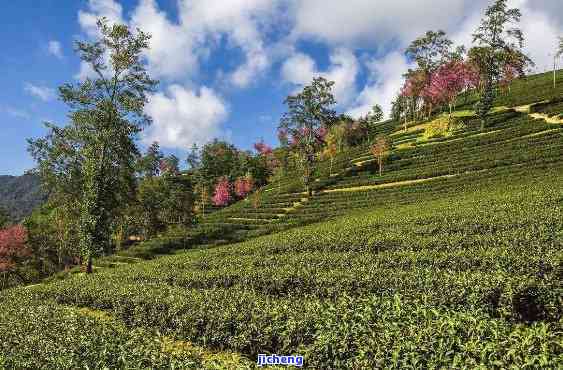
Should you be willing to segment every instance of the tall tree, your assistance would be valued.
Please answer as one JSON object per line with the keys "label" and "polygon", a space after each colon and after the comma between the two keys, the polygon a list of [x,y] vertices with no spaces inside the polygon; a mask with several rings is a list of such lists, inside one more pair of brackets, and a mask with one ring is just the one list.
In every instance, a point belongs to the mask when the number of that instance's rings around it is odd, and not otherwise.
{"label": "tall tree", "polygon": [[384,116],[383,111],[380,105],[376,104],[372,108],[366,115],[359,120],[359,123],[364,126],[368,136],[368,140],[372,141],[371,140],[376,128],[374,127],[378,122],[382,121]]}
{"label": "tall tree", "polygon": [[495,96],[495,87],[501,77],[501,73],[508,56],[513,53],[522,49],[524,41],[524,37],[522,31],[515,26],[520,20],[522,14],[518,8],[509,8],[507,4],[508,0],[497,0],[485,10],[485,15],[476,31],[473,35],[473,42],[483,49],[482,55],[484,67],[483,74],[484,79],[483,90],[479,101],[476,105],[476,112],[481,120],[481,128],[483,129],[486,122],[486,117],[490,110]]}
{"label": "tall tree", "polygon": [[299,161],[303,172],[303,181],[309,195],[312,195],[312,190],[310,186],[312,179],[312,173],[316,157],[316,153],[320,148],[323,142],[323,136],[327,132],[323,131],[325,126],[331,124],[336,118],[336,113],[332,108],[336,103],[335,99],[332,93],[334,82],[329,81],[322,77],[313,78],[312,84],[304,87],[302,91],[295,95],[287,97],[284,102],[287,106],[288,110],[281,119],[280,128],[286,131],[292,138],[292,146],[299,157]]}
{"label": "tall tree", "polygon": [[406,50],[405,54],[410,58],[416,61],[418,68],[425,72],[429,73],[439,67],[439,65],[446,61],[450,54],[450,52],[453,42],[447,38],[446,33],[441,30],[436,31],[428,31],[422,36],[413,41]]}
{"label": "tall tree", "polygon": [[138,170],[141,176],[146,177],[151,177],[159,175],[160,165],[161,161],[164,157],[160,149],[158,142],[154,142],[149,146],[145,155],[140,158],[138,166]]}
{"label": "tall tree", "polygon": [[157,82],[150,78],[141,61],[141,53],[148,48],[150,36],[140,30],[133,32],[125,25],[109,25],[106,19],[101,19],[97,22],[99,38],[92,42],[77,42],[76,49],[82,61],[87,64],[92,72],[92,76],[77,84],[65,84],[59,88],[60,98],[70,106],[70,124],[62,128],[47,123],[49,134],[44,138],[30,141],[30,150],[38,163],[39,172],[46,186],[55,183],[55,189],[71,192],[80,206],[79,229],[81,255],[87,260],[87,273],[92,272],[92,257],[110,247],[111,224],[120,208],[132,198],[134,183],[135,162],[139,155],[134,139],[151,120],[143,112],[148,92],[154,91]]}
{"label": "tall tree", "polygon": [[553,84],[554,90],[556,87],[556,73],[557,63],[557,59],[561,58],[562,55],[563,57],[563,37],[560,37],[559,40],[559,44],[557,52],[555,53],[553,67]]}

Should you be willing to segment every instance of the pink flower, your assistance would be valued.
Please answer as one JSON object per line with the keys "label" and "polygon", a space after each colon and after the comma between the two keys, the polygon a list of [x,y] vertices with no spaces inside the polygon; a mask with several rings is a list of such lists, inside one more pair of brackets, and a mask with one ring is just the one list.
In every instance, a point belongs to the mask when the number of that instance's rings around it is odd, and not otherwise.
{"label": "pink flower", "polygon": [[257,142],[259,143],[255,143],[254,146],[255,150],[261,155],[267,156],[273,153],[273,152],[272,148],[263,142]]}
{"label": "pink flower", "polygon": [[231,192],[230,194],[231,185],[227,178],[221,178],[216,185],[214,195],[212,198],[213,204],[217,206],[223,206],[228,205],[231,201]]}
{"label": "pink flower", "polygon": [[253,187],[253,182],[251,178],[245,177],[241,177],[237,178],[234,184],[235,193],[238,197],[243,198],[245,197],[252,191]]}
{"label": "pink flower", "polygon": [[26,245],[27,239],[27,230],[21,225],[16,225],[0,231],[0,272],[12,269],[16,264],[18,258],[26,257],[31,255],[31,252]]}

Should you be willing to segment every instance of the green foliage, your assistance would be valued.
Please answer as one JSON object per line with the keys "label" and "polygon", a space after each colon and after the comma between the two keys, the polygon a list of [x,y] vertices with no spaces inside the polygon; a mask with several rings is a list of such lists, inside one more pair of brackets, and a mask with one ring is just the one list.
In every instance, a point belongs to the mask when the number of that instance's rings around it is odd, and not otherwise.
{"label": "green foliage", "polygon": [[166,338],[154,333],[138,329],[131,330],[119,322],[103,314],[98,314],[94,311],[56,305],[53,301],[40,302],[32,299],[30,295],[8,295],[1,298],[2,308],[0,316],[0,368],[32,369],[45,368],[69,369],[88,368],[184,368],[202,369],[203,357],[194,353],[176,351],[172,353],[163,350]]}
{"label": "green foliage", "polygon": [[40,205],[44,202],[46,197],[44,192],[40,189],[40,181],[39,177],[32,173],[27,173],[21,176],[4,176],[0,175],[0,207],[6,211],[9,217],[10,222],[19,222],[26,217],[30,215],[34,208]]}
{"label": "green foliage", "polygon": [[417,64],[420,69],[427,72],[435,70],[438,66],[449,58],[451,49],[453,42],[446,37],[446,33],[441,30],[435,31],[427,31],[424,36],[418,38],[412,42],[406,50],[405,54],[410,58],[416,61]]}
{"label": "green foliage", "polygon": [[48,123],[49,133],[45,138],[30,141],[30,151],[38,163],[38,168],[43,184],[55,195],[63,195],[69,203],[79,205],[79,242],[82,255],[87,259],[90,272],[92,256],[110,251],[110,237],[112,225],[122,208],[131,200],[134,187],[134,176],[136,159],[139,154],[134,141],[135,137],[150,121],[143,111],[147,98],[146,93],[152,91],[157,83],[149,77],[141,60],[142,51],[147,48],[150,36],[140,31],[134,34],[124,25],[108,25],[107,19],[100,19],[97,24],[100,34],[99,40],[92,42],[77,42],[76,47],[82,61],[89,65],[96,77],[77,84],[66,84],[60,87],[60,97],[70,108],[70,125],[61,128]]}
{"label": "green foliage", "polygon": [[[478,66],[482,64],[481,73],[484,83],[479,102],[475,106],[476,113],[481,118],[481,129],[485,128],[487,114],[492,108],[495,95],[496,84],[500,81],[503,67],[513,56],[518,55],[521,62],[524,55],[520,50],[523,46],[524,38],[522,31],[512,25],[519,22],[522,14],[518,8],[508,8],[507,0],[495,0],[494,4],[488,7],[479,27],[473,35],[473,42],[476,42],[482,52],[479,57],[473,59],[480,59]],[[525,65],[528,59],[524,58],[523,65]]]}
{"label": "green foliage", "polygon": [[0,229],[2,229],[6,227],[10,224],[10,218],[6,210],[2,208],[0,208]]}
{"label": "green foliage", "polygon": [[299,162],[303,175],[303,182],[310,194],[316,154],[323,142],[323,136],[320,132],[336,120],[336,113],[332,108],[336,103],[332,91],[335,82],[329,81],[322,77],[318,77],[313,79],[312,83],[304,87],[301,92],[294,96],[288,96],[284,102],[288,107],[288,111],[283,116],[280,123],[280,129],[291,135],[292,139],[292,148],[299,158]]}
{"label": "green foliage", "polygon": [[558,321],[561,315],[561,290],[558,283],[561,255],[562,210],[558,201],[563,194],[561,173],[555,170],[538,171],[527,179],[498,178],[438,200],[364,212],[334,221],[296,229],[222,248],[196,250],[120,269],[112,269],[90,276],[77,276],[58,283],[23,290],[39,301],[54,299],[60,304],[87,307],[109,313],[128,327],[160,333],[209,347],[240,352],[251,358],[258,353],[300,353],[306,356],[306,366],[315,368],[442,367],[455,364],[459,367],[524,367],[553,367],[558,361]]}

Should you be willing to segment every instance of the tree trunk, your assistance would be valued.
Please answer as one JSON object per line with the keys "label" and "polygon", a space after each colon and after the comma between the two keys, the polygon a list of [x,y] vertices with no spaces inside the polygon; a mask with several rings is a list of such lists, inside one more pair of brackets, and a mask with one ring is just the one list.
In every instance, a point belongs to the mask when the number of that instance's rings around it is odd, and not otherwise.
{"label": "tree trunk", "polygon": [[87,264],[86,268],[86,272],[87,274],[91,274],[93,272],[92,259],[92,255],[88,256]]}
{"label": "tree trunk", "polygon": [[450,126],[451,122],[452,114],[452,104],[449,104],[449,115],[448,122],[446,127],[446,131],[449,131]]}
{"label": "tree trunk", "polygon": [[379,176],[381,177],[382,175],[383,163],[382,159],[380,159],[378,160],[379,168]]}
{"label": "tree trunk", "polygon": [[553,88],[556,89],[556,57],[554,57],[553,72]]}

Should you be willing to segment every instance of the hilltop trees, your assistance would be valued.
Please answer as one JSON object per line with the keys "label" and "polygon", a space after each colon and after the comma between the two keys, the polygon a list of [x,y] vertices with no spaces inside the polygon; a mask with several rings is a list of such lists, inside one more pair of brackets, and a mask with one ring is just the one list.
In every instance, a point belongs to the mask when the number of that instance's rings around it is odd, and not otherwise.
{"label": "hilltop trees", "polygon": [[422,95],[428,98],[434,104],[446,104],[449,108],[449,121],[451,121],[452,110],[458,94],[466,89],[477,86],[477,78],[476,73],[470,65],[461,61],[454,60],[439,67],[436,71],[431,74],[430,79],[428,83],[423,90]]}
{"label": "hilltop trees", "polygon": [[368,137],[368,140],[371,140],[371,136],[375,129],[375,125],[382,120],[384,116],[383,111],[380,105],[376,104],[372,108],[364,117],[360,118],[359,122],[362,127],[363,125],[363,131],[365,131]]}
{"label": "hilltop trees", "polygon": [[429,73],[439,67],[444,62],[445,62],[450,53],[453,42],[446,37],[446,33],[441,30],[436,31],[427,31],[426,34],[414,40],[406,50],[405,54],[411,59],[415,60],[420,70]]}
{"label": "hilltop trees", "polygon": [[281,119],[280,128],[286,131],[291,137],[291,146],[299,158],[299,162],[303,175],[303,182],[310,196],[312,193],[311,185],[313,166],[316,159],[316,155],[324,141],[324,136],[326,132],[325,126],[334,121],[336,117],[336,113],[332,108],[336,103],[332,91],[335,82],[329,81],[322,77],[318,77],[313,80],[311,85],[305,86],[301,92],[293,96],[288,96],[284,102],[287,106],[288,110]]}
{"label": "hilltop trees", "polygon": [[[483,87],[479,102],[475,105],[476,111],[481,120],[481,127],[483,130],[486,120],[486,116],[492,107],[493,100],[495,95],[495,85],[500,81],[504,66],[508,63],[521,67],[527,63],[519,49],[523,48],[524,37],[522,31],[513,25],[519,22],[522,14],[518,8],[508,8],[507,0],[496,0],[485,12],[485,17],[481,20],[481,24],[473,35],[473,42],[479,46],[482,69]],[[514,61],[519,59],[518,64]]]}
{"label": "hilltop trees", "polygon": [[87,262],[87,272],[92,272],[92,256],[109,249],[112,222],[116,219],[120,205],[128,203],[134,188],[135,161],[139,153],[134,141],[135,136],[151,121],[142,111],[147,100],[146,93],[153,91],[157,82],[150,78],[141,62],[141,53],[148,47],[149,35],[139,30],[134,34],[124,25],[108,25],[106,19],[98,20],[99,39],[93,42],[78,42],[76,48],[82,60],[92,70],[92,76],[77,84],[66,84],[60,87],[60,98],[70,106],[70,124],[62,128],[48,123],[49,134],[44,138],[30,141],[30,151],[38,163],[38,170],[45,186],[52,190],[68,194],[80,211],[78,232],[81,253]]}

